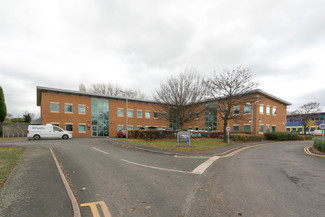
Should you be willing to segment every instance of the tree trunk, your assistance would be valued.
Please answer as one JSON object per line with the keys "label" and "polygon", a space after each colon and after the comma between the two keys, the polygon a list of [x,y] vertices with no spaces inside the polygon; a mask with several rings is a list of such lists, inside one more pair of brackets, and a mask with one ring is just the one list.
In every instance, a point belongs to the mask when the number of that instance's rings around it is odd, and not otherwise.
{"label": "tree trunk", "polygon": [[226,144],[227,140],[227,135],[226,128],[228,124],[227,125],[227,121],[228,120],[224,119],[223,130],[223,142],[225,142]]}

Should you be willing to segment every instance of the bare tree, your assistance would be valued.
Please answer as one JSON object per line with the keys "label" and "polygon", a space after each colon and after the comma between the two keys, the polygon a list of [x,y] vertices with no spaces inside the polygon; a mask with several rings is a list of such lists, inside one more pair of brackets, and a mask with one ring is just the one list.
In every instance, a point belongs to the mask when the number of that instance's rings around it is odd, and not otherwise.
{"label": "bare tree", "polygon": [[304,128],[304,133],[306,136],[306,131],[310,126],[310,124],[312,120],[311,114],[319,112],[321,110],[320,107],[320,103],[316,102],[310,102],[308,103],[303,105],[293,112],[292,113],[297,119],[301,121]]}
{"label": "bare tree", "polygon": [[91,84],[89,88],[85,88],[87,87],[83,84],[80,84],[79,87],[79,91],[85,92],[89,92],[94,93],[107,95],[114,96],[121,96],[131,98],[146,98],[146,95],[141,92],[141,91],[129,89],[124,89],[119,86],[120,85],[109,83],[94,83],[96,84]]}
{"label": "bare tree", "polygon": [[254,94],[250,94],[253,90],[259,86],[259,82],[254,82],[252,74],[249,69],[243,69],[239,67],[233,70],[225,69],[220,73],[215,73],[213,78],[208,81],[209,86],[209,90],[213,101],[217,102],[217,112],[223,121],[223,132],[224,142],[227,142],[226,135],[226,129],[229,120],[236,119],[242,119],[242,116],[234,114],[232,111],[234,107],[254,100]]}
{"label": "bare tree", "polygon": [[207,94],[207,84],[203,78],[193,69],[185,69],[183,72],[176,76],[171,76],[166,82],[161,84],[159,89],[156,90],[153,96],[154,100],[157,104],[158,109],[162,112],[166,114],[166,119],[169,119],[170,123],[175,123],[181,130],[185,123],[193,120],[194,116],[199,114],[203,112],[205,108],[204,104]]}

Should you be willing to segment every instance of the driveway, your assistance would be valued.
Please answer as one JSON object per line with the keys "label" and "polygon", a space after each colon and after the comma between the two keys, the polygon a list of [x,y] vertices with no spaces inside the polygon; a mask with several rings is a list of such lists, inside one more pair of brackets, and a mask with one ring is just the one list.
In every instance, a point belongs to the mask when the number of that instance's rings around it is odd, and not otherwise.
{"label": "driveway", "polygon": [[322,216],[325,211],[323,204],[325,197],[325,175],[324,158],[307,155],[303,149],[311,142],[292,142],[267,144],[246,149],[222,157],[186,156],[177,156],[146,152],[121,147],[113,144],[106,138],[94,138],[82,139],[75,138],[71,140],[46,140],[17,143],[24,146],[35,147],[52,148],[67,175],[75,195],[78,199],[82,216],[146,216],[291,216]]}

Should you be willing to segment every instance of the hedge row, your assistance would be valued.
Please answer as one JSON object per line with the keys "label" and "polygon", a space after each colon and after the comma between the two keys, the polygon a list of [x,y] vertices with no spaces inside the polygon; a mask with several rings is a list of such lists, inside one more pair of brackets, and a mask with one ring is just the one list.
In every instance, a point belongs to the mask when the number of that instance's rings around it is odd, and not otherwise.
{"label": "hedge row", "polygon": [[[129,130],[128,133],[128,137],[132,139],[136,139],[153,140],[169,138],[169,139],[178,137],[177,136],[177,132],[179,131],[163,130]],[[233,141],[261,141],[262,139],[261,137],[257,136],[252,136],[249,134],[242,133],[240,134],[230,134],[229,138]],[[223,139],[223,133],[221,132],[192,132],[191,137],[194,138],[214,138]]]}
{"label": "hedge row", "polygon": [[325,152],[325,141],[323,140],[314,140],[314,148],[320,151]]}
{"label": "hedge row", "polygon": [[308,135],[299,135],[295,133],[281,132],[271,132],[267,133],[264,133],[264,136],[266,140],[282,141],[299,140],[312,140],[312,136]]}

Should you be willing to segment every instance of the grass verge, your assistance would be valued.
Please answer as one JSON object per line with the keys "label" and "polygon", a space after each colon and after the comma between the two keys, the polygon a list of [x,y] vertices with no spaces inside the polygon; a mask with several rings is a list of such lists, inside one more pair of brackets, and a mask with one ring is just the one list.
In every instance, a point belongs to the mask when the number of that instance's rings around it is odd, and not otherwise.
{"label": "grass verge", "polygon": [[148,141],[137,139],[127,139],[129,140],[124,140],[126,141],[137,144],[152,147],[161,149],[166,150],[170,150],[186,152],[203,152],[216,149],[223,147],[228,146],[228,144],[219,139],[191,139],[191,142],[189,147],[187,143],[180,143],[178,147],[177,144],[177,140],[175,139],[158,140]]}
{"label": "grass verge", "polygon": [[25,149],[26,148],[14,146],[9,145],[7,146],[0,146],[0,188],[1,188],[3,184],[7,179],[14,168],[19,161]]}

